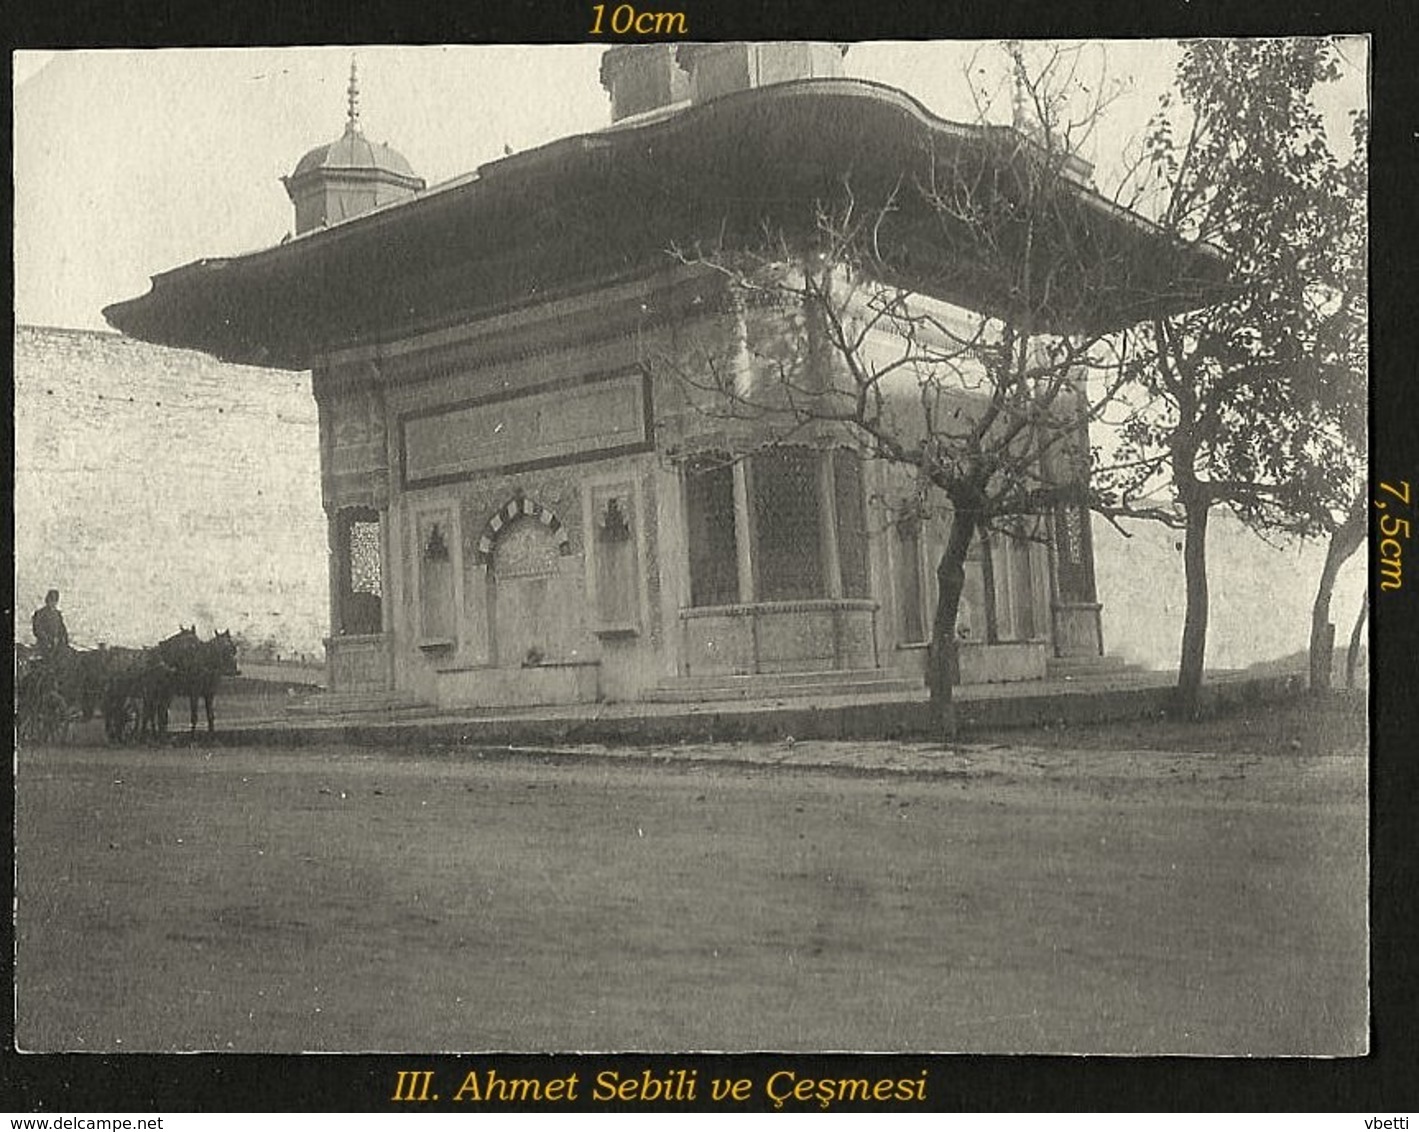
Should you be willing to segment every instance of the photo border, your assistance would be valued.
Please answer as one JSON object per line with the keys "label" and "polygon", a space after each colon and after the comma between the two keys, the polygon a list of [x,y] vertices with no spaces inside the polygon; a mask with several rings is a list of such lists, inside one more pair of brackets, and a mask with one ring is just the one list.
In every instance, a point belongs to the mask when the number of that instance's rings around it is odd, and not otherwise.
{"label": "photo border", "polygon": [[[435,1057],[344,1055],[17,1055],[14,1051],[14,982],[7,979],[0,1083],[13,1111],[377,1111],[397,1109],[388,1096],[396,1070],[418,1066],[451,1076],[476,1064],[509,1075],[553,1076],[594,1065],[638,1074],[643,1068],[699,1067],[702,1075],[762,1076],[783,1065],[811,1075],[913,1076],[926,1064],[934,1082],[930,1111],[1387,1111],[1419,1107],[1415,1012],[1416,868],[1416,700],[1414,684],[1418,580],[1397,595],[1371,592],[1372,1055],[1354,1059],[1128,1058],[790,1054],[734,1056],[670,1055]],[[1419,184],[1414,26],[1393,5],[1264,3],[1176,2],[1153,5],[1111,0],[1087,4],[1030,5],[907,3],[885,6],[820,2],[783,11],[735,0],[694,0],[679,6],[690,12],[696,39],[818,39],[1087,38],[1372,33],[1372,477],[1419,482],[1416,302],[1412,201]],[[23,2],[9,20],[10,48],[584,42],[588,4],[528,0],[521,3],[319,3],[231,5],[182,13],[166,5]],[[469,1104],[458,1112],[507,1111],[518,1106]],[[13,789],[4,799],[13,846]],[[13,381],[6,423],[13,452]],[[13,898],[13,870],[5,870],[5,894]]]}

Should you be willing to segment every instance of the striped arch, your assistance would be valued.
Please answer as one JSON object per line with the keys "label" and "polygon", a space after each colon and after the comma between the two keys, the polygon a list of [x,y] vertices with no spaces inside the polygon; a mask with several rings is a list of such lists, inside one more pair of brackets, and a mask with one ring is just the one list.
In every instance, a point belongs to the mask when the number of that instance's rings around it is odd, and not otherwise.
{"label": "striped arch", "polygon": [[486,523],[477,547],[478,554],[485,564],[490,562],[495,542],[503,529],[517,519],[524,516],[535,518],[545,526],[554,537],[560,554],[565,556],[570,553],[569,536],[558,517],[551,510],[528,498],[518,495],[508,500]]}

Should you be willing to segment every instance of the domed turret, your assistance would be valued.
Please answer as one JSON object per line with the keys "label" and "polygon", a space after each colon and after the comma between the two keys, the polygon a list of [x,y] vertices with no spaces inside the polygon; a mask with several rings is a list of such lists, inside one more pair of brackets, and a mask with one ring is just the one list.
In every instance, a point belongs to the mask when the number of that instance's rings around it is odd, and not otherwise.
{"label": "domed turret", "polygon": [[281,179],[295,207],[295,229],[297,234],[343,221],[385,204],[410,198],[425,188],[425,181],[416,175],[405,158],[388,145],[368,141],[359,126],[357,67],[352,59],[347,122],[343,135],[333,142],[312,149],[302,157],[291,175]]}

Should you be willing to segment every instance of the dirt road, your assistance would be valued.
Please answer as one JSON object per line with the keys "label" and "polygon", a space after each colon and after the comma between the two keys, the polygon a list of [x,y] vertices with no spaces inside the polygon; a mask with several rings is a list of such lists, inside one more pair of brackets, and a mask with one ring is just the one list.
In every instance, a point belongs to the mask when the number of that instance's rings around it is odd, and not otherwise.
{"label": "dirt road", "polygon": [[1011,749],[998,743],[953,754],[899,746],[868,768],[852,745],[814,744],[759,765],[699,762],[688,752],[571,759],[430,751],[74,748],[21,752],[17,793],[19,1046],[33,1050],[461,1051],[692,1050],[884,1050],[1248,1054],[1356,1054],[1366,1036],[1366,771],[1362,757]]}

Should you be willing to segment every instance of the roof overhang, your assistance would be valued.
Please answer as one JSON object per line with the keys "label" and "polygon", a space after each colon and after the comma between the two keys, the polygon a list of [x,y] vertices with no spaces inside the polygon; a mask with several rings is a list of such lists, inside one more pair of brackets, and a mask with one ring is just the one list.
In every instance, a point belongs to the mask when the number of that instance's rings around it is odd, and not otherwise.
{"label": "roof overhang", "polygon": [[[149,293],[104,309],[114,327],[143,340],[205,351],[228,361],[292,369],[309,368],[316,356],[342,346],[383,341],[522,305],[666,264],[671,247],[719,247],[755,240],[767,229],[809,236],[817,201],[833,198],[848,184],[857,202],[894,201],[884,233],[895,282],[941,299],[993,313],[1008,311],[1013,283],[994,276],[973,248],[970,231],[955,230],[907,184],[923,182],[946,165],[975,175],[1034,157],[1015,133],[940,120],[899,90],[856,80],[822,78],[743,91],[655,121],[565,139],[485,165],[474,174],[336,225],[248,255],[200,260],[153,277]],[[1214,251],[1173,245],[1150,223],[1082,185],[1071,185],[1043,246],[1093,249],[1074,279],[1062,272],[1057,293],[1071,298],[1043,318],[1061,328],[1129,325],[1152,313],[1198,306],[1225,271]]]}

